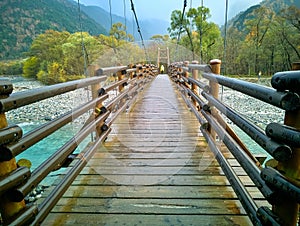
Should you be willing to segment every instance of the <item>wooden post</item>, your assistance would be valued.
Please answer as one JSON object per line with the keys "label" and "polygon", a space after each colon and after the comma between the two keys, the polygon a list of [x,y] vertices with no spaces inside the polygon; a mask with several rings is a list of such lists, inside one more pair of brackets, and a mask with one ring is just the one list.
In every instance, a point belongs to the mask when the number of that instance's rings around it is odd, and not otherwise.
{"label": "wooden post", "polygon": [[[99,93],[98,93],[101,87],[100,83],[95,84],[91,85],[92,99],[96,99],[99,95]],[[88,68],[88,77],[94,77],[96,72],[99,68],[98,66],[94,65],[90,65]],[[95,107],[95,113],[93,114],[98,115],[100,112],[100,110],[103,105],[102,103],[98,103]]]}
{"label": "wooden post", "polygon": [[[215,59],[210,61],[210,65],[211,67],[212,73],[219,75],[220,75],[221,67],[221,60],[217,59]],[[214,97],[218,99],[219,95],[219,84],[215,81],[209,81],[210,90],[210,94]],[[208,130],[210,133],[213,139],[216,140],[216,132],[210,127],[209,126]],[[217,114],[217,110],[214,108],[211,109],[211,114],[213,115]]]}
{"label": "wooden post", "polygon": [[[126,74],[126,70],[122,70],[117,72],[118,80],[119,81],[120,81],[124,79]],[[124,86],[122,83],[119,87],[119,92],[122,92],[124,90]]]}
{"label": "wooden post", "polygon": [[[183,71],[183,76],[187,78],[189,77],[189,72],[185,71]],[[187,67],[188,67],[189,63],[189,61],[184,61],[184,66]],[[189,88],[190,88],[189,84],[185,82],[185,86]]]}
{"label": "wooden post", "polygon": [[[10,201],[8,197],[4,195],[3,194],[0,198],[0,210],[3,221],[5,225],[8,224],[12,217],[19,213],[21,210],[25,209],[26,205],[24,199],[20,202],[14,202]],[[4,161],[0,162],[0,177],[6,176],[7,175],[17,169],[17,164],[15,158],[10,159],[12,160]],[[0,129],[4,128],[8,126],[8,124],[5,113],[0,113]],[[5,98],[9,96],[0,94],[1,98]]]}
{"label": "wooden post", "polygon": [[[101,102],[99,102],[95,105],[93,114],[91,114],[89,118],[86,122],[86,124],[98,117],[101,113],[101,108],[103,107],[103,103]],[[99,83],[91,85],[92,99],[95,99],[99,97],[99,91],[101,87],[101,85],[102,84]],[[88,77],[92,77],[96,76],[96,72],[99,68],[99,66],[94,65],[90,65],[88,68]],[[101,128],[100,126],[96,126],[95,131],[96,129],[96,137],[98,137],[101,132]],[[94,138],[92,135],[92,142]]]}
{"label": "wooden post", "polygon": [[[94,65],[90,65],[87,69],[88,77],[94,77],[96,72],[99,68],[99,66]],[[100,88],[100,84],[93,84],[92,86],[91,84],[92,98],[94,99],[98,97],[98,91]]]}
{"label": "wooden post", "polygon": [[143,69],[141,64],[137,65],[137,72],[136,70],[137,75],[137,79],[142,79],[141,74]]}
{"label": "wooden post", "polygon": [[[298,216],[299,210],[299,206],[296,200],[282,194],[279,198],[279,202],[273,205],[273,209],[274,213],[278,215],[280,219],[282,219],[285,226],[292,226],[297,225]],[[300,177],[300,148],[291,147],[292,149],[292,156],[290,160],[286,162],[278,162],[278,169],[288,178],[299,181]],[[300,130],[300,110],[293,111],[285,111],[284,123],[285,125],[293,127]],[[300,62],[293,64],[293,70],[300,70]]]}
{"label": "wooden post", "polygon": [[[129,74],[129,78],[131,81],[134,77],[134,72],[130,72]],[[132,69],[133,68],[133,64],[129,64],[128,67],[130,69]]]}
{"label": "wooden post", "polygon": [[[196,80],[198,79],[198,70],[196,69],[192,69],[192,75],[193,79],[197,79]],[[198,86],[196,84],[192,84],[192,90],[196,95],[200,94],[198,92]],[[195,107],[197,107],[197,101],[194,99],[192,100]],[[192,64],[197,64],[200,62],[196,61],[192,61]]]}

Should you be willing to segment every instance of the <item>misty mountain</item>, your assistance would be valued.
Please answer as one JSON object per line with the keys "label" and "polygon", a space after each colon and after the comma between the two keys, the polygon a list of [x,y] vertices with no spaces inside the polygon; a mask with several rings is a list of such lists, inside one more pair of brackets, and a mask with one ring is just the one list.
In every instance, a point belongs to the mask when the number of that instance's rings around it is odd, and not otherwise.
{"label": "misty mountain", "polygon": [[[0,26],[1,30],[0,35],[0,60],[24,57],[30,46],[34,38],[38,35],[43,33],[47,30],[51,29],[59,31],[67,31],[71,33],[80,31],[79,17],[77,3],[73,0],[0,0]],[[121,22],[127,26],[127,32],[135,37],[136,42],[140,40],[136,24],[131,15],[126,18],[113,14],[110,17],[110,13],[99,7],[95,6],[89,6],[81,5],[81,19],[83,31],[89,32],[91,35],[108,34],[111,26],[111,17],[113,23]],[[300,0],[263,0],[261,4],[250,7],[245,11],[240,13],[231,20],[228,25],[236,27],[241,31],[245,28],[244,22],[254,16],[251,12],[260,7],[265,6],[277,12],[289,6],[295,6],[300,8]],[[159,34],[163,35],[168,33],[167,30],[170,22],[154,19],[152,20],[139,20],[140,26],[144,40],[148,40],[154,35]]]}
{"label": "misty mountain", "polygon": [[[110,13],[106,11],[100,7],[96,6],[89,6],[81,5],[81,7],[82,11],[86,13],[91,18],[95,20],[95,22],[99,23],[100,24],[109,32],[111,25],[115,23],[120,22],[125,25],[126,25],[127,29],[127,33],[132,34],[137,42],[138,41],[140,40],[140,37],[137,30],[137,26],[135,21],[130,17],[131,18],[125,18],[114,14],[113,13],[110,18]],[[141,20],[140,19],[139,24],[144,40],[146,40],[150,39],[153,35],[160,34],[168,34],[167,29],[169,26],[169,22],[160,20]],[[112,21],[111,23],[111,18],[112,16]]]}
{"label": "misty mountain", "polygon": [[252,6],[246,10],[242,12],[241,12],[230,20],[228,24],[230,26],[232,26],[236,28],[241,31],[243,31],[245,27],[245,21],[250,19],[254,16],[253,13],[255,10],[261,7],[266,7],[272,10],[276,13],[278,13],[282,10],[291,6],[295,6],[299,8],[300,8],[300,1],[298,0],[263,0],[260,4]]}
{"label": "misty mountain", "polygon": [[[17,58],[24,56],[24,52],[27,52],[34,38],[38,35],[43,33],[47,30],[51,29],[59,31],[66,31],[73,33],[80,30],[78,10],[77,5],[72,2],[64,0],[0,0],[0,26],[1,30],[0,35],[0,59],[10,59]],[[83,31],[86,31],[93,35],[106,34],[108,33],[101,24],[97,23],[83,12],[81,15],[81,19]]]}

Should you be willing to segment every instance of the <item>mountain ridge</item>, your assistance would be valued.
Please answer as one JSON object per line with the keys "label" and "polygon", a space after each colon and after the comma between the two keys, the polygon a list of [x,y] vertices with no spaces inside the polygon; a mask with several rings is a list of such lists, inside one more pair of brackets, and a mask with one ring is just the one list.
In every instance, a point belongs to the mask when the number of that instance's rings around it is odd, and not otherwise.
{"label": "mountain ridge", "polygon": [[266,7],[272,10],[276,13],[278,13],[283,9],[291,6],[295,6],[298,8],[300,8],[300,1],[294,0],[263,0],[260,4],[254,5],[250,7],[244,11],[241,12],[231,19],[228,24],[231,26],[235,27],[239,30],[242,31],[244,28],[244,23],[252,14],[255,10],[261,7]]}
{"label": "mountain ridge", "polygon": [[[0,39],[2,41],[0,45],[0,59],[12,59],[22,57],[26,51],[27,52],[32,41],[36,36],[50,29],[61,31],[67,31],[72,33],[80,30],[79,21],[78,10],[75,4],[65,0],[38,0],[34,1],[26,0],[2,0],[0,3],[0,22],[1,26]],[[81,19],[83,30],[95,35],[103,34],[107,34],[107,31],[99,24],[98,24],[84,13],[82,11],[81,15]]]}
{"label": "mountain ridge", "polygon": [[[139,24],[142,31],[143,38],[146,39],[150,39],[153,35],[158,34],[167,34],[167,29],[169,25],[169,22],[161,20],[152,20],[146,19],[148,20],[143,20],[139,21]],[[99,23],[108,31],[110,30],[111,24],[110,13],[98,6],[91,6],[81,5],[81,9],[88,15],[98,23]],[[131,21],[126,18],[126,19],[123,17],[115,14],[111,14],[112,22],[112,24],[119,22],[120,22],[125,25],[126,24],[127,29],[127,33],[132,34],[136,40],[137,40],[141,39],[137,31],[137,26],[135,23],[135,21]],[[153,22],[153,21],[155,21],[155,26]]]}
{"label": "mountain ridge", "polygon": [[[33,1],[27,0],[2,0],[0,3],[0,22],[1,26],[0,39],[2,41],[0,45],[0,59],[4,60],[24,57],[29,48],[32,41],[35,37],[49,29],[60,31],[66,31],[73,33],[80,30],[78,8],[77,3],[73,0],[37,0]],[[113,23],[119,22],[126,24],[128,33],[133,35],[138,42],[140,40],[135,21],[124,17],[109,13],[102,8],[97,6],[87,6],[80,4],[81,14],[80,13],[83,31],[89,32],[91,35],[108,34],[111,26],[111,18]],[[245,27],[245,21],[251,16],[253,11],[259,7],[266,6],[278,13],[283,7],[294,5],[300,9],[300,0],[263,0],[260,4],[249,7],[248,9],[238,14],[229,21],[228,26],[233,26],[242,31]],[[160,20],[150,20],[139,21],[144,40],[148,40],[154,35],[158,34],[163,35],[168,33],[169,22]]]}

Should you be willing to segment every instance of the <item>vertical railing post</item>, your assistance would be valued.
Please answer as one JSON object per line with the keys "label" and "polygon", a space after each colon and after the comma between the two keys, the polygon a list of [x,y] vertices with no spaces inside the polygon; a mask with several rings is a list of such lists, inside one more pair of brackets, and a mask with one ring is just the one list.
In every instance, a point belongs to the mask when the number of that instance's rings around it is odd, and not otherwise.
{"label": "vertical railing post", "polygon": [[176,68],[177,72],[176,71],[177,75],[177,78],[180,83],[181,79],[182,81],[183,71],[182,67],[178,67]]}
{"label": "vertical railing post", "polygon": [[[23,200],[20,202],[14,202],[10,201],[8,197],[4,195],[3,194],[0,198],[0,210],[2,219],[5,225],[11,220],[11,218],[17,214],[26,207],[25,201]],[[7,161],[0,161],[0,177],[6,176],[7,175],[17,169],[17,164],[15,158],[13,158]],[[0,129],[4,128],[8,126],[8,124],[5,113],[0,113]],[[9,96],[9,94],[0,94],[1,98],[5,98]],[[11,85],[11,84],[8,80],[7,82]]]}
{"label": "vertical railing post", "polygon": [[[280,194],[279,202],[273,205],[273,210],[283,222],[285,226],[292,226],[297,225],[299,209],[299,205],[297,201],[293,198]],[[300,178],[300,148],[292,147],[292,157],[288,161],[284,162],[278,162],[278,169],[288,178],[298,181]],[[285,111],[284,123],[285,125],[293,127],[300,130],[300,110],[293,111]],[[292,70],[300,70],[300,63],[294,63]]]}
{"label": "vertical railing post", "polygon": [[[124,70],[126,69],[122,70],[118,72],[117,71],[118,81],[120,81],[124,79],[126,74],[126,70]],[[119,92],[122,92],[124,90],[124,86],[122,83],[119,87]]]}
{"label": "vertical railing post", "polygon": [[[92,100],[93,99],[94,99],[98,98],[100,94],[99,93],[101,86],[101,85],[102,84],[99,83],[91,85]],[[88,68],[88,75],[89,77],[93,77],[96,76],[96,72],[99,68],[98,66],[94,65],[90,65]],[[95,107],[95,115],[98,115],[100,112],[100,110],[103,105],[102,103],[98,103]]]}
{"label": "vertical railing post", "polygon": [[[193,79],[197,79],[196,80],[198,79],[198,70],[196,69],[192,69],[192,75]],[[193,83],[192,86],[192,91],[197,95],[199,94],[198,90],[198,86],[197,85]],[[197,107],[197,102],[194,98],[192,101],[195,107]],[[192,61],[192,64],[197,64],[200,62],[196,61]]]}
{"label": "vertical railing post", "polygon": [[137,79],[142,79],[141,75],[142,71],[142,65],[137,65]]}
{"label": "vertical railing post", "polygon": [[[98,97],[99,96],[98,92],[100,88],[100,84],[94,84],[90,86],[92,87],[91,88],[92,98],[94,99]],[[94,65],[90,65],[87,69],[88,78],[89,77],[94,77],[96,72],[99,68],[98,66]]]}
{"label": "vertical railing post", "polygon": [[[93,114],[90,117],[86,123],[90,121],[91,120],[93,120],[99,116],[102,112],[103,103],[101,102],[99,102],[95,105]],[[99,83],[91,85],[92,100],[93,99],[95,99],[102,95],[100,92],[101,90],[101,84]],[[87,70],[88,74],[89,77],[93,77],[96,76],[96,72],[99,68],[99,66],[94,65],[90,65]],[[99,126],[96,126],[96,131],[95,129],[96,134],[96,138],[100,133],[101,129]],[[91,137],[92,141],[94,140],[93,136]]]}
{"label": "vertical railing post", "polygon": [[[131,81],[134,77],[134,73],[132,70],[129,74],[129,78]],[[129,64],[128,67],[130,69],[134,68],[133,67],[133,64]]]}
{"label": "vertical railing post", "polygon": [[[210,65],[211,67],[212,73],[219,75],[220,75],[221,67],[221,60],[217,59],[216,59],[210,61]],[[210,93],[213,97],[218,98],[219,96],[219,84],[215,81],[211,81],[210,79],[209,83],[210,89]],[[209,125],[208,131],[209,131],[211,135],[214,140],[216,139],[216,133]],[[217,114],[217,112],[215,108],[212,108],[211,110],[211,114],[213,115]]]}
{"label": "vertical railing post", "polygon": [[[187,78],[189,77],[189,72],[187,71],[183,71],[183,76]],[[184,66],[187,67],[188,67],[189,63],[189,61],[184,61]],[[190,88],[188,83],[185,82],[185,86]]]}

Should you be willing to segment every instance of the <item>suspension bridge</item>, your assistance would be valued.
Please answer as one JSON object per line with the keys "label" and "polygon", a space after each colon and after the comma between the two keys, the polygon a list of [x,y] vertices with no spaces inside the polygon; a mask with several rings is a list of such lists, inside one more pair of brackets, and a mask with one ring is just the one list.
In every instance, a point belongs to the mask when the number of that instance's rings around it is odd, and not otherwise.
{"label": "suspension bridge", "polygon": [[[154,65],[119,66],[89,71],[95,76],[84,79],[11,94],[14,86],[7,80],[1,80],[2,97],[1,102],[1,176],[0,190],[1,198],[1,214],[4,224],[15,225],[55,225],[92,224],[122,225],[126,224],[161,225],[293,225],[297,221],[299,196],[299,190],[296,177],[298,170],[297,148],[299,144],[298,117],[299,96],[295,92],[299,88],[294,86],[300,71],[280,72],[274,75],[272,82],[275,89],[219,75],[220,61],[212,61],[210,66],[186,62],[169,65],[169,74],[158,74],[158,68]],[[89,86],[93,99],[23,135],[20,127],[16,125],[8,125],[4,113],[73,90],[84,90]],[[218,99],[219,84],[226,86],[280,108],[286,110],[285,125],[270,123],[264,131]],[[86,119],[81,129],[68,141],[32,172],[28,167],[16,162],[15,157],[62,127],[84,114]],[[272,157],[270,166],[262,165],[265,159],[252,154],[228,124],[228,120],[240,127]],[[52,186],[46,189],[44,195],[33,204],[25,202],[26,196],[53,171],[66,166]],[[92,138],[74,159],[71,155],[81,142],[88,137]],[[117,74],[118,80],[104,87],[98,85],[109,76]],[[208,83],[199,79],[199,70]]]}
{"label": "suspension bridge", "polygon": [[[14,93],[14,86],[9,79],[0,79],[0,145],[0,203],[1,221],[3,225],[164,225],[296,225],[298,221],[300,194],[299,183],[300,109],[299,84],[300,68],[299,63],[294,63],[292,71],[278,72],[273,75],[270,87],[220,75],[221,60],[212,60],[208,65],[194,61],[170,62],[169,49],[158,49],[157,63],[143,62],[107,67],[97,67],[93,64],[87,68],[87,78],[78,80]],[[62,98],[64,93],[88,93],[88,98],[83,100],[76,97],[73,108],[60,115],[55,115],[38,127],[24,134],[21,126],[9,124],[6,116],[9,111],[18,112],[21,108],[56,97]],[[270,122],[264,130],[235,109],[225,104],[219,96],[223,87],[236,91],[238,95],[243,94],[285,111],[283,123]],[[73,136],[34,169],[30,169],[27,160],[17,161],[18,156],[41,141],[47,139],[66,125],[79,122],[80,127]],[[40,198],[32,201],[28,200],[28,196],[35,193],[38,186],[54,172],[59,172],[54,182],[44,192]],[[241,136],[235,132],[234,127],[238,127],[265,151],[262,156],[253,154]],[[160,70],[161,63],[168,67],[164,70]],[[146,57],[147,47],[143,42]],[[261,112],[257,112],[258,119]]]}

